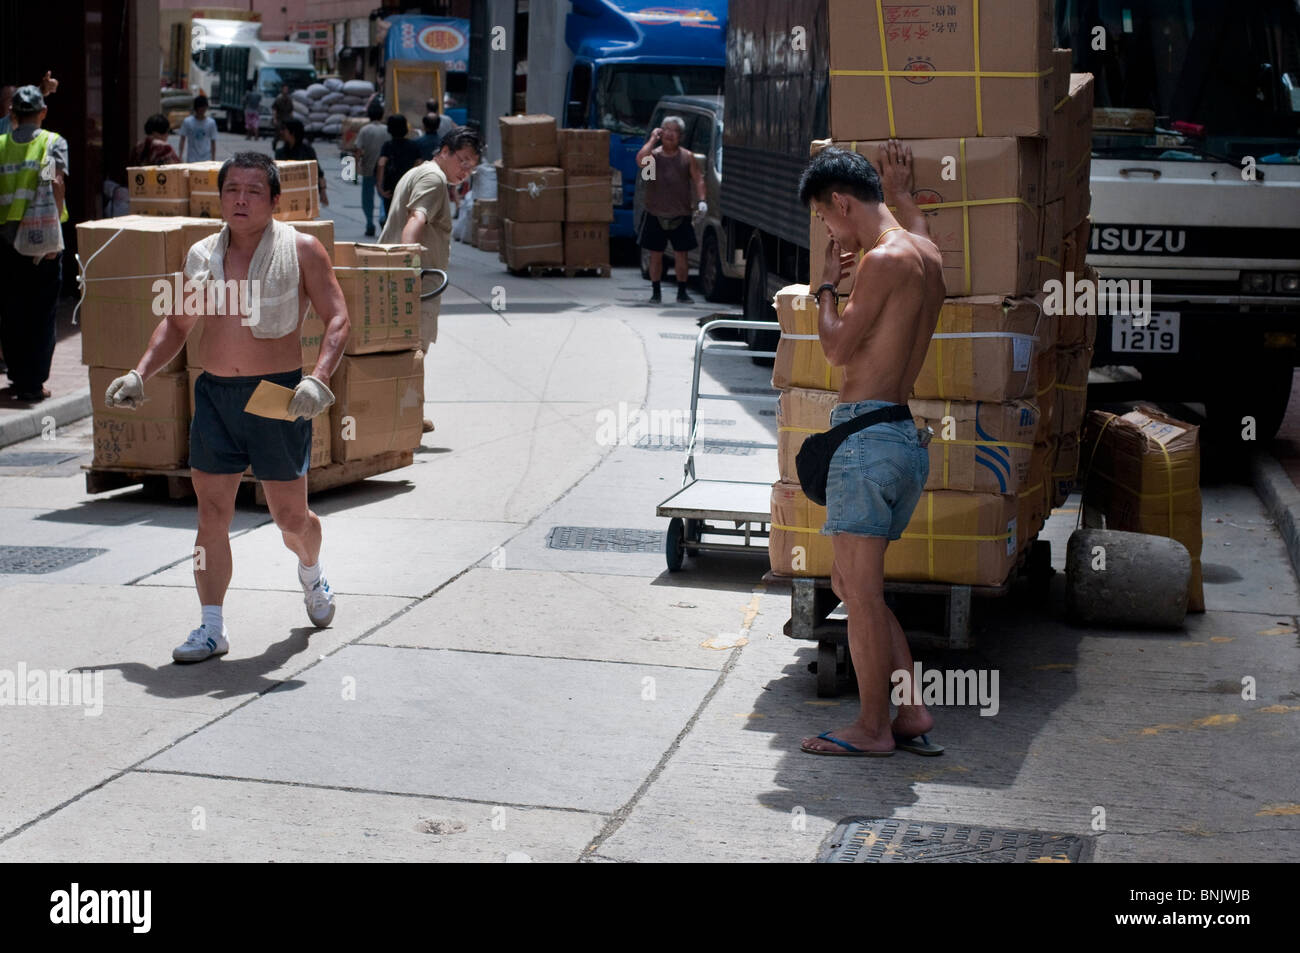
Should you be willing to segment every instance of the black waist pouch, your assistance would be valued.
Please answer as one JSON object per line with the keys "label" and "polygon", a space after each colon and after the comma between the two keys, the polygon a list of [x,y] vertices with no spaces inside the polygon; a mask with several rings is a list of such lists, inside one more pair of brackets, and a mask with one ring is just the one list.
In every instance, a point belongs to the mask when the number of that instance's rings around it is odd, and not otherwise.
{"label": "black waist pouch", "polygon": [[904,421],[913,419],[908,405],[896,404],[872,411],[844,422],[823,433],[810,435],[804,442],[796,458],[796,467],[803,493],[816,505],[825,506],[828,474],[832,457],[839,446],[848,436],[879,423]]}

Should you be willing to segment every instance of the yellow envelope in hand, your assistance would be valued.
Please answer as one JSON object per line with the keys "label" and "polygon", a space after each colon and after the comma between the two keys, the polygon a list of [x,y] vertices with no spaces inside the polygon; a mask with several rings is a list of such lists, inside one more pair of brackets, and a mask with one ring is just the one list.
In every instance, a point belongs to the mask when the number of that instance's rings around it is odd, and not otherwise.
{"label": "yellow envelope in hand", "polygon": [[255,389],[244,409],[248,413],[273,419],[294,420],[296,416],[289,414],[289,405],[294,395],[294,390],[263,379]]}

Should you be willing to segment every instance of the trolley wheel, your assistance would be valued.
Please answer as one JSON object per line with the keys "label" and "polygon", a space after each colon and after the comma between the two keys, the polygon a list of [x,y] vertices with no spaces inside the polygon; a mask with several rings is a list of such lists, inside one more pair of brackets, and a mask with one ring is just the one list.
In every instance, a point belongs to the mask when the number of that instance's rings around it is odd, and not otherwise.
{"label": "trolley wheel", "polygon": [[816,690],[817,696],[823,698],[838,696],[838,648],[835,642],[821,641],[818,645],[818,651],[816,673]]}
{"label": "trolley wheel", "polygon": [[685,520],[685,536],[688,541],[699,543],[702,537],[703,520],[689,518]]}
{"label": "trolley wheel", "polygon": [[682,567],[685,554],[683,520],[679,518],[671,518],[665,540],[665,551],[667,567],[670,572],[678,572]]}

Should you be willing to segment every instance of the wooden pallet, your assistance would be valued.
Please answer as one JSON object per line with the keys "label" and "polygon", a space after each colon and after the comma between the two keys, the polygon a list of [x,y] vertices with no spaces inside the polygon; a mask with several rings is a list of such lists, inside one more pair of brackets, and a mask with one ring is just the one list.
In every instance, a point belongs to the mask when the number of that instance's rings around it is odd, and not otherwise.
{"label": "wooden pallet", "polygon": [[517,269],[508,268],[511,274],[518,276],[535,277],[565,277],[590,276],[607,278],[611,276],[611,268],[609,264],[589,265],[585,266],[539,265],[527,265]]}
{"label": "wooden pallet", "polygon": [[[142,485],[152,495],[174,499],[183,499],[195,496],[189,468],[159,469],[84,465],[87,493],[96,494],[133,485]],[[414,450],[386,452],[362,459],[313,468],[308,471],[307,489],[309,494],[320,492],[363,480],[371,476],[413,465]],[[259,506],[266,506],[263,486],[251,473],[243,473],[241,477],[239,492],[246,500],[250,498]]]}

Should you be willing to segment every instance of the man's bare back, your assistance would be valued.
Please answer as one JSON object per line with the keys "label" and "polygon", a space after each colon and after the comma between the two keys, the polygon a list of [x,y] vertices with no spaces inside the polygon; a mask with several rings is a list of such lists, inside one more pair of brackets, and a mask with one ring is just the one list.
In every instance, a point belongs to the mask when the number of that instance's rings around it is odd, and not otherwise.
{"label": "man's bare back", "polygon": [[[302,368],[301,324],[310,303],[306,288],[306,275],[300,268],[299,293],[299,320],[294,332],[275,339],[256,338],[236,313],[221,315],[205,315],[203,333],[199,343],[198,364],[213,375],[225,377],[263,375]],[[249,252],[240,253],[232,247],[227,250],[224,266],[226,280],[242,280],[247,278],[252,256]],[[304,244],[313,239],[299,232],[295,237],[301,263]]]}
{"label": "man's bare back", "polygon": [[885,235],[878,246],[865,254],[857,265],[854,288],[848,305],[873,316],[863,322],[861,337],[844,364],[845,374],[839,400],[846,403],[873,399],[905,404],[922,366],[946,294],[940,252],[931,240],[900,228]]}

